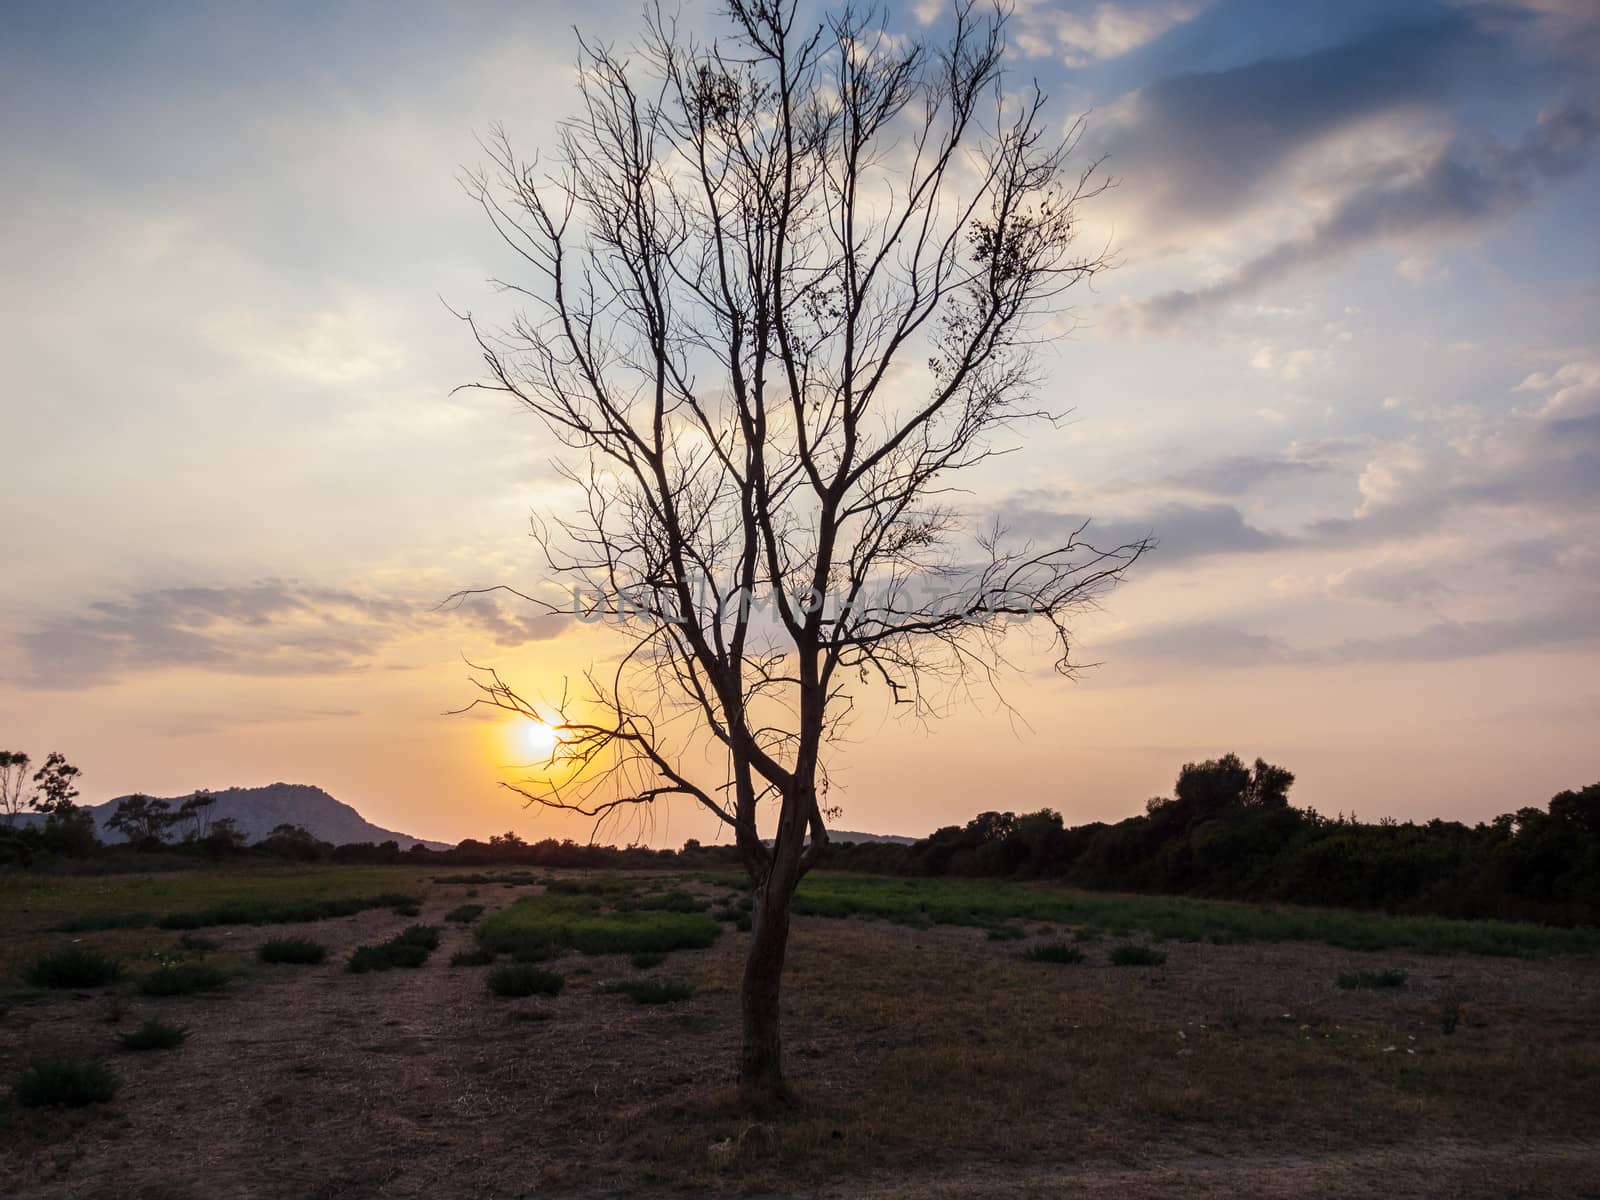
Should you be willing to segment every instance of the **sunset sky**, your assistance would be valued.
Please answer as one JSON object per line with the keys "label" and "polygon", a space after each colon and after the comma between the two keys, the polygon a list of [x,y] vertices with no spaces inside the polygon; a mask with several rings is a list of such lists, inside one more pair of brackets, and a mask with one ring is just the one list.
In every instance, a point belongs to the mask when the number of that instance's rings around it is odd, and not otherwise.
{"label": "sunset sky", "polygon": [[[1154,532],[1161,546],[1079,631],[1089,672],[1069,682],[1026,660],[1005,691],[1026,725],[987,703],[925,728],[870,707],[832,762],[843,828],[918,835],[986,809],[1055,807],[1071,822],[1122,818],[1169,789],[1182,762],[1235,750],[1294,770],[1294,801],[1328,812],[1478,820],[1600,779],[1600,59],[1600,12],[1590,0],[1063,3],[1020,0],[1010,36],[1014,72],[1045,84],[1061,121],[1089,112],[1087,147],[1120,182],[1087,210],[1086,242],[1111,241],[1122,265],[1076,298],[1077,327],[1050,346],[1045,398],[1073,414],[1060,431],[1039,430],[969,497],[974,513],[1045,531],[1090,514],[1107,537]],[[463,658],[490,664],[537,696],[611,652],[600,632],[488,599],[445,613],[436,606],[455,589],[541,582],[527,515],[570,504],[543,428],[504,399],[451,389],[479,377],[476,349],[447,309],[491,306],[488,277],[515,269],[456,179],[495,120],[530,154],[573,103],[573,29],[625,45],[639,28],[638,3],[66,4],[11,2],[0,9],[1,302],[0,749],[64,753],[83,768],[84,800],[285,781],[319,784],[375,822],[426,838],[587,836],[588,825],[526,810],[497,786],[524,753],[503,723],[446,714],[472,698]],[[659,811],[641,836],[660,845],[717,832],[689,808]],[[891,9],[892,28],[939,30],[948,6],[926,0]]]}

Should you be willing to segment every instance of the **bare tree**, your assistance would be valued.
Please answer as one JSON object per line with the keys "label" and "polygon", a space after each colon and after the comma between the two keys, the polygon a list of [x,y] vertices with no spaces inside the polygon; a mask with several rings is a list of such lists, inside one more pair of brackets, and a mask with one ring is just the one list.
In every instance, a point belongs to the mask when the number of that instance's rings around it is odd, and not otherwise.
{"label": "bare tree", "polygon": [[27,770],[31,762],[30,756],[22,752],[0,751],[0,816],[8,826],[14,826],[18,815],[29,805],[31,796],[27,786],[28,775]]}
{"label": "bare tree", "polygon": [[[827,753],[863,691],[876,688],[921,717],[935,715],[957,686],[992,682],[1014,623],[1032,620],[1050,635],[1059,669],[1070,672],[1068,621],[1118,581],[1147,543],[1098,548],[1072,527],[1046,545],[1015,541],[998,525],[978,531],[956,505],[955,479],[1005,450],[996,437],[1050,413],[1038,402],[1037,341],[1061,332],[1063,293],[1108,265],[1074,248],[1079,203],[1104,187],[1094,165],[1070,165],[1082,124],[1053,125],[1039,90],[1004,86],[1004,11],[981,13],[963,0],[939,45],[893,35],[874,14],[845,9],[818,25],[802,24],[794,0],[729,0],[730,37],[702,45],[657,12],[629,55],[580,39],[578,106],[545,162],[522,160],[498,127],[486,145],[493,163],[466,183],[529,275],[496,282],[525,308],[503,326],[464,315],[484,355],[488,389],[507,393],[538,415],[570,452],[559,465],[581,501],[575,515],[537,526],[550,566],[571,584],[579,618],[612,622],[626,647],[582,695],[542,709],[487,670],[478,702],[553,723],[562,737],[539,776],[514,786],[532,801],[601,819],[669,797],[688,798],[727,825],[754,886],[753,927],[743,976],[741,1081],[751,1098],[784,1097],[778,993],[796,886],[828,845]],[[776,809],[772,838],[764,841],[757,815]]]}

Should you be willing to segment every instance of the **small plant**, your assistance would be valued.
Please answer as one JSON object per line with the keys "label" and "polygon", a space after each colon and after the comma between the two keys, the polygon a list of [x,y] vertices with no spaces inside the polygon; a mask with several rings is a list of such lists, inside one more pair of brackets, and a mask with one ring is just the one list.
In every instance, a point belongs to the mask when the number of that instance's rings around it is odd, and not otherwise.
{"label": "small plant", "polygon": [[1407,981],[1407,972],[1391,969],[1383,971],[1358,971],[1339,974],[1337,981],[1338,986],[1344,990],[1367,989],[1401,989]]}
{"label": "small plant", "polygon": [[75,947],[53,952],[38,960],[26,973],[26,981],[34,986],[55,989],[87,988],[103,986],[114,982],[122,977],[123,969],[120,963],[98,952],[82,948]]}
{"label": "small plant", "polygon": [[117,1088],[117,1081],[105,1066],[97,1061],[79,1060],[58,1057],[35,1059],[13,1085],[13,1100],[22,1107],[80,1107],[110,1101]]}
{"label": "small plant", "polygon": [[660,952],[646,951],[633,953],[630,959],[631,964],[634,968],[642,970],[652,968],[659,965],[665,961],[666,955]]}
{"label": "small plant", "polygon": [[561,975],[528,964],[514,963],[495,968],[487,977],[488,988],[497,995],[504,997],[524,997],[534,995],[554,995],[560,992],[565,982]]}
{"label": "small plant", "polygon": [[735,906],[725,906],[714,910],[711,914],[715,920],[722,922],[737,922],[743,914],[741,910]]}
{"label": "small plant", "polygon": [[449,964],[453,967],[461,967],[484,966],[492,964],[497,956],[494,952],[483,947],[475,947],[470,949],[457,952],[452,957]]}
{"label": "small plant", "polygon": [[130,1006],[130,1002],[127,996],[120,992],[107,995],[101,1008],[101,1015],[104,1021],[109,1024],[118,1024],[127,1013]]}
{"label": "small plant", "polygon": [[414,925],[382,944],[358,946],[349,960],[349,970],[355,973],[385,970],[398,967],[415,968],[422,966],[439,943],[439,930],[435,926]]}
{"label": "small plant", "polygon": [[640,1005],[657,1005],[682,1001],[691,998],[696,989],[691,985],[665,980],[627,980],[608,985],[605,990],[625,995],[634,1003]]}
{"label": "small plant", "polygon": [[318,942],[303,938],[271,939],[258,947],[257,957],[262,963],[312,965],[319,964],[325,960],[327,952],[326,947]]}
{"label": "small plant", "polygon": [[168,997],[222,989],[227,983],[230,976],[219,968],[202,963],[182,963],[163,966],[144,976],[140,983],[140,990],[144,995],[154,997]]}
{"label": "small plant", "polygon": [[1075,946],[1062,942],[1051,942],[1031,946],[1023,956],[1029,961],[1072,965],[1080,963],[1085,959],[1084,952]]}
{"label": "small plant", "polygon": [[1129,943],[1118,946],[1112,950],[1109,961],[1115,966],[1159,966],[1165,963],[1167,957],[1165,953],[1146,946]]}
{"label": "small plant", "polygon": [[1440,1022],[1441,1032],[1446,1035],[1452,1035],[1458,1027],[1463,1014],[1464,1002],[1461,996],[1451,994],[1444,999],[1440,1012]]}
{"label": "small plant", "polygon": [[420,915],[421,911],[420,903],[412,899],[408,899],[400,903],[393,905],[393,910],[396,915],[407,917],[416,917]]}
{"label": "small plant", "polygon": [[564,952],[562,947],[549,943],[533,943],[529,942],[512,948],[511,956],[514,962],[528,964],[545,962],[561,956]]}
{"label": "small plant", "polygon": [[187,1030],[154,1019],[145,1021],[137,1030],[119,1035],[120,1049],[133,1052],[172,1049],[183,1043],[188,1036]]}
{"label": "small plant", "polygon": [[1011,925],[1004,925],[991,928],[987,930],[987,938],[991,941],[1010,941],[1024,939],[1027,935],[1026,930],[1020,927]]}
{"label": "small plant", "polygon": [[445,915],[445,920],[457,923],[468,924],[477,919],[485,910],[485,906],[481,904],[464,904],[453,909]]}
{"label": "small plant", "polygon": [[179,940],[179,944],[182,949],[190,953],[201,956],[218,950],[221,944],[217,940],[195,933],[183,933]]}
{"label": "small plant", "polygon": [[1074,930],[1073,940],[1078,943],[1096,943],[1101,941],[1103,936],[1100,931],[1091,927],[1085,926]]}

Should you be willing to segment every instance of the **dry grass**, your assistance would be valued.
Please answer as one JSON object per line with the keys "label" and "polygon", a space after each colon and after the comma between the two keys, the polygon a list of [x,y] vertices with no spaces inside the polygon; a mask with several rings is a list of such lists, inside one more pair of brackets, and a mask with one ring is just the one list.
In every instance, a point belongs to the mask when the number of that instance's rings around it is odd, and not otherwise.
{"label": "dry grass", "polygon": [[[561,995],[508,1001],[490,996],[479,973],[428,966],[379,976],[258,970],[215,999],[135,1002],[137,1021],[180,1014],[196,1034],[179,1055],[124,1055],[122,1089],[96,1116],[32,1110],[15,1114],[0,1165],[0,1192],[27,1197],[212,1196],[261,1190],[260,1162],[274,1163],[270,1195],[365,1197],[764,1193],[848,1196],[1564,1196],[1600,1189],[1592,1083],[1600,1074],[1600,963],[1588,958],[1537,960],[1361,953],[1322,946],[1170,944],[1161,969],[1112,969],[1105,946],[1086,944],[1086,962],[1065,970],[1023,961],[1027,942],[990,942],[984,929],[804,918],[794,933],[786,998],[789,1069],[804,1104],[790,1120],[753,1122],[732,1104],[731,1069],[742,934],[727,933],[710,949],[672,952],[670,973],[698,990],[682,1004],[636,1007],[602,991],[634,973],[625,955],[565,956],[555,967],[568,978]],[[109,1036],[92,1000],[56,995],[18,999],[0,1027],[0,1074],[8,1081],[34,1054],[95,1054]],[[406,919],[377,911],[313,927],[334,958],[399,932]],[[462,901],[464,887],[393,878],[370,890],[417,888],[430,921]],[[1404,990],[1340,990],[1336,977],[1352,970],[1406,970]],[[122,957],[146,930],[96,933]],[[467,929],[445,930],[444,956],[471,945]],[[1460,1015],[1453,1034],[1442,1027],[1453,1005]]]}

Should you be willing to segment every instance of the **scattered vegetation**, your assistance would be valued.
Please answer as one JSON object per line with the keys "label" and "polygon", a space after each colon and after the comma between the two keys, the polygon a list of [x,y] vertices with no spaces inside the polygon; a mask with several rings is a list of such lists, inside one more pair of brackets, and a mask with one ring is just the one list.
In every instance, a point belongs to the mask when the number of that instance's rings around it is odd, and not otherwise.
{"label": "scattered vegetation", "polygon": [[415,897],[394,892],[365,897],[275,902],[255,899],[236,901],[201,910],[170,913],[156,921],[160,928],[178,930],[237,924],[252,925],[303,923],[350,916],[377,908],[404,908],[417,906],[419,902]]}
{"label": "scattered vegetation", "polygon": [[452,967],[463,967],[484,966],[492,964],[497,956],[493,951],[481,946],[476,946],[469,949],[456,952],[449,961]]}
{"label": "scattered vegetation", "polygon": [[993,941],[1004,941],[1021,940],[1027,937],[1027,931],[1021,927],[1013,925],[1002,925],[989,928],[987,932],[987,939]]}
{"label": "scattered vegetation", "polygon": [[154,915],[147,912],[121,913],[88,914],[69,919],[56,927],[57,931],[69,933],[94,932],[117,929],[145,928],[155,921]]}
{"label": "scattered vegetation", "polygon": [[605,902],[620,898],[620,894],[565,888],[541,895],[525,897],[481,922],[476,929],[477,940],[487,948],[514,953],[524,948],[551,945],[567,946],[587,954],[655,952],[709,947],[722,932],[719,923],[704,912],[685,912],[656,908],[621,908]]}
{"label": "scattered vegetation", "polygon": [[188,952],[198,955],[202,955],[213,952],[219,949],[221,944],[214,939],[196,933],[184,933],[179,940],[179,947]]}
{"label": "scattered vegetation", "polygon": [[257,957],[262,963],[277,964],[317,965],[326,959],[327,949],[323,944],[307,938],[284,938],[270,940],[260,945],[257,950]]}
{"label": "scattered vegetation", "polygon": [[458,906],[446,914],[444,919],[456,923],[469,924],[477,919],[485,910],[485,905],[472,903]]}
{"label": "scattered vegetation", "polygon": [[171,1049],[183,1043],[188,1035],[185,1029],[151,1018],[135,1030],[119,1035],[120,1049],[136,1052]]}
{"label": "scattered vegetation", "polygon": [[1115,947],[1111,952],[1109,958],[1110,963],[1115,966],[1160,966],[1166,962],[1166,954],[1151,947],[1128,943]]}
{"label": "scattered vegetation", "polygon": [[120,963],[96,951],[78,947],[71,947],[48,954],[36,961],[26,973],[26,981],[33,986],[54,989],[92,988],[114,983],[122,977],[123,969]]}
{"label": "scattered vegetation", "polygon": [[1429,953],[1472,953],[1529,957],[1600,950],[1600,930],[1560,928],[1494,920],[1456,920],[1434,917],[1394,917],[1360,912],[1249,904],[1233,901],[1097,893],[1000,881],[877,878],[824,871],[807,876],[796,893],[796,913],[833,918],[876,917],[911,925],[948,924],[990,928],[1012,920],[1081,926],[1125,937],[1138,933],[1165,940],[1214,943],[1312,941],[1358,950],[1411,949]]}
{"label": "scattered vegetation", "polygon": [[603,990],[625,995],[634,1003],[640,1005],[657,1005],[682,1001],[691,998],[695,992],[694,986],[675,981],[650,979],[620,981],[607,985]]}
{"label": "scattered vegetation", "polygon": [[415,925],[383,943],[359,946],[353,953],[348,965],[350,971],[357,973],[386,970],[394,968],[416,968],[422,966],[439,943],[439,929],[433,926]]}
{"label": "scattered vegetation", "polygon": [[225,971],[205,963],[180,963],[165,965],[145,975],[140,981],[139,988],[144,995],[154,997],[169,997],[218,990],[226,986],[229,976]]}
{"label": "scattered vegetation", "polygon": [[101,1062],[90,1060],[80,1060],[63,1057],[37,1058],[22,1073],[13,1086],[12,1095],[17,1105],[28,1108],[49,1107],[81,1107],[97,1103],[110,1102],[117,1088],[117,1080]]}
{"label": "scattered vegetation", "polygon": [[1361,970],[1339,974],[1337,981],[1338,986],[1344,990],[1365,989],[1398,989],[1404,987],[1408,977],[1406,972],[1394,969],[1379,971],[1371,971]]}
{"label": "scattered vegetation", "polygon": [[494,994],[504,997],[524,997],[534,995],[554,995],[560,992],[565,983],[562,975],[527,964],[514,963],[500,966],[491,971],[487,977],[487,985]]}
{"label": "scattered vegetation", "polygon": [[505,884],[516,886],[530,885],[537,882],[537,877],[530,872],[508,872],[504,873],[474,873],[437,876],[432,879],[435,884],[459,885],[463,884],[478,885]]}
{"label": "scattered vegetation", "polygon": [[1083,962],[1086,955],[1075,946],[1061,942],[1049,942],[1032,946],[1023,955],[1028,961],[1062,964],[1077,964]]}

